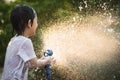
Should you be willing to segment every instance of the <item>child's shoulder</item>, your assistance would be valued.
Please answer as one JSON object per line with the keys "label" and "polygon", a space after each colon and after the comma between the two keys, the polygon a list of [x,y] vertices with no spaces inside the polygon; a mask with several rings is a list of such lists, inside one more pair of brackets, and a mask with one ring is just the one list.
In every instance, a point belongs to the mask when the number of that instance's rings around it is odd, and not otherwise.
{"label": "child's shoulder", "polygon": [[23,36],[16,36],[12,38],[10,42],[14,43],[15,44],[22,44],[26,42],[29,43],[27,42],[31,43],[31,39]]}
{"label": "child's shoulder", "polygon": [[19,41],[30,40],[29,38],[22,36],[15,36],[10,40]]}

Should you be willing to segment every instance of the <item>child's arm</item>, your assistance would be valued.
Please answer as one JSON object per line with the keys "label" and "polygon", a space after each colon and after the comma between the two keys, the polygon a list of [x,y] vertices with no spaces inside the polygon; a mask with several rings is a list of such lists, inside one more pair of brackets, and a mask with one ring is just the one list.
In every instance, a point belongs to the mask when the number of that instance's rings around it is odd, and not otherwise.
{"label": "child's arm", "polygon": [[39,67],[43,67],[48,64],[55,62],[56,61],[52,58],[48,56],[49,57],[45,57],[41,59],[40,57],[40,59],[34,58],[29,61],[30,63],[30,67],[36,67],[34,68]]}

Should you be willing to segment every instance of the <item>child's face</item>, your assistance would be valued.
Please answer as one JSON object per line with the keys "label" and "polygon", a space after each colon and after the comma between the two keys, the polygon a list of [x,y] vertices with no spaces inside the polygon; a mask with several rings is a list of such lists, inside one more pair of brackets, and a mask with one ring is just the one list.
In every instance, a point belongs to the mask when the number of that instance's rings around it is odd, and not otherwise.
{"label": "child's face", "polygon": [[35,34],[36,30],[38,26],[37,20],[37,16],[36,15],[33,21],[33,23],[30,30],[30,36],[36,35]]}

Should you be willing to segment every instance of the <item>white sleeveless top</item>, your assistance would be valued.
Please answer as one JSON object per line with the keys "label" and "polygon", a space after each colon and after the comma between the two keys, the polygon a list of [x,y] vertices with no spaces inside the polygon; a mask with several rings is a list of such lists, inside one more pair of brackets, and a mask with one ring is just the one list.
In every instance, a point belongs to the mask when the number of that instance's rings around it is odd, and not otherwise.
{"label": "white sleeveless top", "polygon": [[34,50],[33,45],[30,39],[23,36],[16,36],[12,38],[9,43],[7,48],[5,60],[4,67],[3,71],[2,78],[1,80],[28,80],[28,74],[29,64],[29,60],[36,57]]}

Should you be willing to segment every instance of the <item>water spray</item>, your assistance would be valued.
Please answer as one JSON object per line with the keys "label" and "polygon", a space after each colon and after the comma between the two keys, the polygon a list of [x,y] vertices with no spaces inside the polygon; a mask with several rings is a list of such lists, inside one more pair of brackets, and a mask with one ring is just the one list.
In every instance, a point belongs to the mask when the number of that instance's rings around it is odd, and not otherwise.
{"label": "water spray", "polygon": [[[65,80],[66,79],[73,80],[71,79],[78,80],[99,80],[106,79],[106,76],[112,71],[111,68],[117,71],[117,63],[119,63],[119,58],[116,58],[119,52],[118,51],[118,41],[115,37],[115,31],[111,30],[113,22],[115,22],[116,22],[115,17],[113,20],[112,17],[101,15],[93,15],[95,16],[91,16],[84,18],[77,16],[71,18],[63,21],[59,21],[55,23],[49,24],[43,36],[44,49],[46,48],[50,48],[54,49],[54,53],[56,53],[53,55],[57,62],[56,64],[58,68],[57,73],[61,73],[61,76],[66,76]],[[116,73],[118,72],[111,72],[112,73],[108,76],[110,77]],[[72,76],[70,73],[73,72],[73,77],[70,76]],[[63,78],[60,78],[60,80],[63,80]],[[114,23],[115,26],[116,23]],[[70,70],[71,72],[68,71]],[[112,78],[108,79],[109,80]],[[66,69],[67,67],[67,71]],[[93,76],[94,74],[94,78]]]}
{"label": "water spray", "polygon": [[[49,64],[45,66],[45,68],[47,80],[51,80],[51,68],[50,64]],[[53,52],[52,50],[48,49],[44,52],[44,55],[45,57],[50,56],[52,56]]]}

